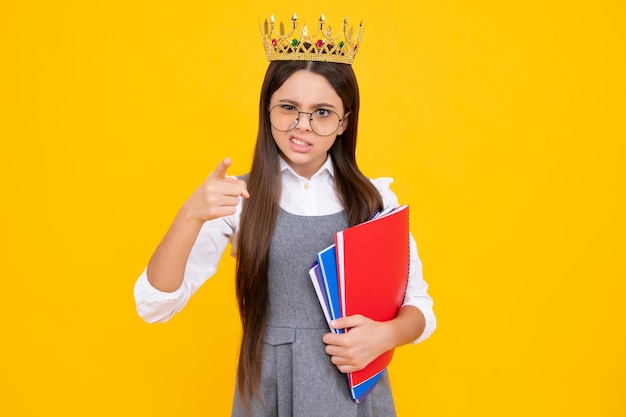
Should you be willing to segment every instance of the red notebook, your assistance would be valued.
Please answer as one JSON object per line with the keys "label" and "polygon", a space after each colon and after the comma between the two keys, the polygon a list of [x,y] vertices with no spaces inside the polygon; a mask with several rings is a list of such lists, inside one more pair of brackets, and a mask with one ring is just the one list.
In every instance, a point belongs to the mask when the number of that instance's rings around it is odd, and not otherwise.
{"label": "red notebook", "polygon": [[[370,220],[337,233],[335,239],[337,257],[342,316],[361,314],[377,321],[387,321],[395,318],[404,298],[409,272],[409,209],[407,204],[385,212]],[[349,383],[352,390],[376,376],[387,367],[393,357],[393,349],[382,354],[362,370],[348,374]]]}

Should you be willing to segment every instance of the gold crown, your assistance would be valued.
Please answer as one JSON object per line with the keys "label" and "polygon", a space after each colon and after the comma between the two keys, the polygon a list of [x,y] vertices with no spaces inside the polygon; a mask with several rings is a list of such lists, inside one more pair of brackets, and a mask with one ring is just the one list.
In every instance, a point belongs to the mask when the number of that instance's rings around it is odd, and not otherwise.
{"label": "gold crown", "polygon": [[363,33],[362,21],[357,29],[354,37],[353,27],[348,28],[348,18],[344,19],[342,29],[338,35],[334,37],[330,26],[324,29],[325,19],[323,13],[318,22],[317,31],[309,36],[307,26],[303,24],[302,31],[298,29],[297,17],[295,12],[292,17],[292,23],[290,32],[286,33],[284,23],[280,23],[278,33],[275,27],[274,16],[272,15],[269,21],[265,19],[261,33],[264,47],[268,61],[285,60],[298,60],[331,62],[351,64],[357,54]]}

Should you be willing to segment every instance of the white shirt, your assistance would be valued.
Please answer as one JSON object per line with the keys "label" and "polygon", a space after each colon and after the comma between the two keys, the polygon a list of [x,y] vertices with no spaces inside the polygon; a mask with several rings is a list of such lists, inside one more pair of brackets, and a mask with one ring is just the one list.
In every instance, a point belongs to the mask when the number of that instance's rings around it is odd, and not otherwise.
{"label": "white shirt", "polygon": [[[239,223],[243,197],[238,206],[235,214],[205,222],[194,244],[187,262],[182,285],[174,292],[162,292],[151,286],[144,271],[136,281],[134,292],[138,314],[147,322],[163,322],[168,320],[185,306],[189,299],[208,278],[215,274],[221,257],[229,242],[236,246],[233,240]],[[334,181],[334,170],[330,156],[321,168],[309,179],[300,176],[281,158],[282,191],[280,201],[280,207],[290,213],[303,216],[314,216],[334,214],[344,209],[337,193]],[[436,319],[432,308],[433,302],[427,291],[428,287],[422,276],[422,266],[418,254],[414,238],[410,234],[410,258],[409,277],[403,305],[412,305],[419,309],[425,317],[426,325],[422,335],[413,343],[417,343],[429,337],[436,328]],[[390,190],[391,178],[379,178],[371,181],[380,193],[385,207],[399,205],[396,195]]]}

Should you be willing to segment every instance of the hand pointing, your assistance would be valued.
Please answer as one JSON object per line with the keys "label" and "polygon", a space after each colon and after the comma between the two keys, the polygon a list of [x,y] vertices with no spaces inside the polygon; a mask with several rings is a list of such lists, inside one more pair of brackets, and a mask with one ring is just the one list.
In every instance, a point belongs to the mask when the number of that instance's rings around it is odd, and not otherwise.
{"label": "hand pointing", "polygon": [[227,176],[227,171],[231,164],[230,158],[226,158],[219,163],[214,171],[209,175],[204,183],[199,187],[195,191],[187,201],[183,207],[186,213],[187,218],[196,220],[205,221],[234,214],[241,197],[248,199],[249,195],[245,181],[233,177]]}

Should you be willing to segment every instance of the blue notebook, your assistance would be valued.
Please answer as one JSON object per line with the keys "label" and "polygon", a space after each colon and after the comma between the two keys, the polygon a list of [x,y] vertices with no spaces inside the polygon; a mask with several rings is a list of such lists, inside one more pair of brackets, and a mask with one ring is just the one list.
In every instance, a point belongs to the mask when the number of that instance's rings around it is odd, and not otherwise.
{"label": "blue notebook", "polygon": [[[337,267],[335,251],[335,245],[332,245],[318,253],[316,262],[313,263],[309,269],[309,273],[311,277],[317,295],[321,305],[327,322],[341,317],[341,310],[337,271]],[[331,329],[332,332],[339,333],[343,333],[343,329]]]}

